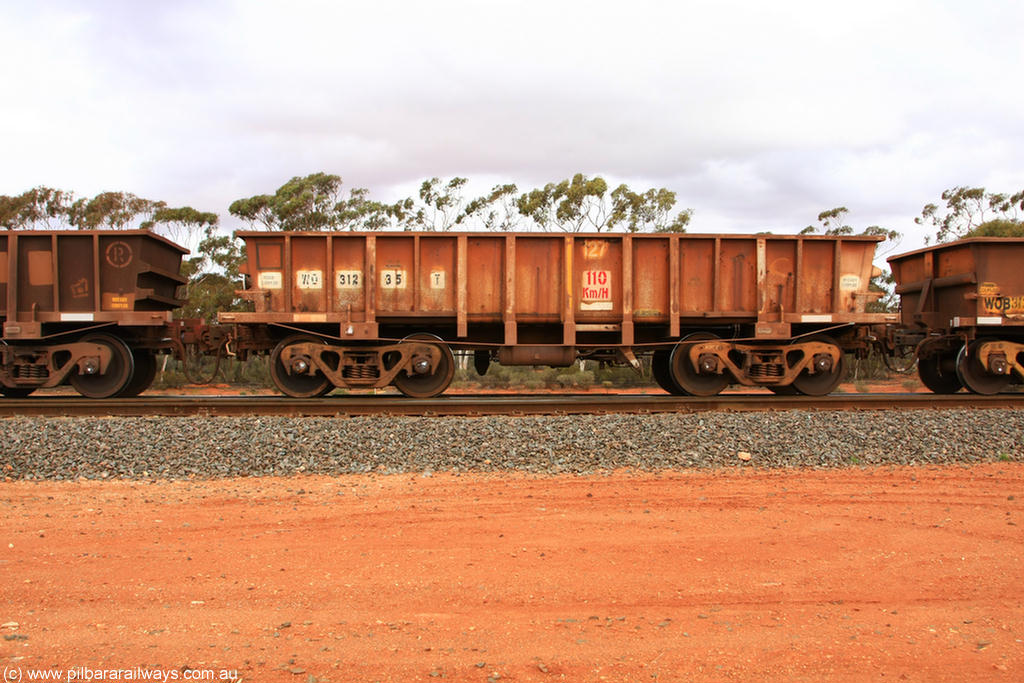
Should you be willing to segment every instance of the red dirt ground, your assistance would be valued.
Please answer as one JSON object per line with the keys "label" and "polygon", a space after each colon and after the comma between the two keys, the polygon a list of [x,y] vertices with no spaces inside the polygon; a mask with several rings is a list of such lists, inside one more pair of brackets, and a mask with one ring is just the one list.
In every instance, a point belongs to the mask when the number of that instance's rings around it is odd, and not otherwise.
{"label": "red dirt ground", "polygon": [[209,671],[250,681],[326,682],[399,681],[1013,681],[1024,680],[1024,533],[1024,463],[977,466],[793,471],[736,470],[548,477],[443,474],[169,482],[0,483],[0,659],[9,681],[42,668],[94,672],[145,666],[183,681]]}

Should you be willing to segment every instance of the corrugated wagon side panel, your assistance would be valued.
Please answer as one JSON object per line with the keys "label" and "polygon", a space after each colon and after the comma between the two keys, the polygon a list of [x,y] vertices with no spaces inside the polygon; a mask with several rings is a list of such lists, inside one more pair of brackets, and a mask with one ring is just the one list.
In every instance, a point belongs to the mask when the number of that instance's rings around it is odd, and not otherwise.
{"label": "corrugated wagon side panel", "polygon": [[95,294],[96,290],[94,257],[93,253],[94,239],[89,234],[80,236],[64,236],[58,243],[58,261],[60,265],[59,302],[60,310],[70,312],[87,312],[95,309]]}
{"label": "corrugated wagon side panel", "polygon": [[804,240],[802,250],[801,269],[798,274],[799,290],[801,306],[797,313],[818,314],[829,314],[833,312],[833,295],[835,275],[834,243],[832,241]]}
{"label": "corrugated wagon side panel", "polygon": [[327,258],[329,254],[327,247],[328,235],[315,235],[313,236],[293,236],[290,243],[291,271],[289,282],[291,289],[291,309],[296,312],[309,313],[323,313],[327,311],[327,275],[328,269]]}
{"label": "corrugated wagon side panel", "polygon": [[681,270],[680,283],[681,290],[680,295],[682,316],[699,315],[717,310],[714,297],[717,271],[716,260],[718,240],[713,238],[693,238],[684,236],[680,240],[680,266]]}
{"label": "corrugated wagon side panel", "polygon": [[449,317],[455,315],[457,294],[457,237],[446,235],[419,240],[416,310],[428,314],[434,314]]}
{"label": "corrugated wagon side panel", "polygon": [[467,299],[466,304],[466,313],[470,320],[496,322],[501,320],[504,307],[504,295],[506,237],[482,237],[472,236],[467,239],[466,278]]}
{"label": "corrugated wagon side panel", "polygon": [[559,321],[563,307],[562,300],[565,285],[563,252],[564,248],[564,238],[557,236],[517,236],[515,243],[516,248],[514,277],[515,295],[515,315],[519,322]]}
{"label": "corrugated wagon side panel", "polygon": [[669,318],[672,300],[670,266],[671,268],[670,237],[648,239],[633,239],[633,314],[637,322],[666,322]]}
{"label": "corrugated wagon side panel", "polygon": [[355,321],[363,321],[366,309],[366,287],[367,277],[364,271],[366,260],[366,238],[361,235],[340,233],[332,236],[332,251],[330,280],[327,284],[333,293],[334,309]]}

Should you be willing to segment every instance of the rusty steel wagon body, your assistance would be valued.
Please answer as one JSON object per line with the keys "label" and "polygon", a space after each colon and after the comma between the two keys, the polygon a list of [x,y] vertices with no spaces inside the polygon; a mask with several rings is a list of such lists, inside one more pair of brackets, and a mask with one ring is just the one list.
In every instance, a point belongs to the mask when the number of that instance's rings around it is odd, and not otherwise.
{"label": "rusty steel wagon body", "polygon": [[155,351],[169,347],[167,337],[172,311],[182,305],[175,292],[186,280],[180,275],[181,259],[187,250],[146,230],[107,231],[13,231],[0,233],[0,321],[3,327],[0,342],[0,393],[7,396],[25,396],[38,388],[69,382],[83,395],[92,397],[133,396],[148,388],[156,372]]}
{"label": "rusty steel wagon body", "polygon": [[975,393],[988,394],[999,393],[1011,384],[1024,382],[1024,239],[979,237],[942,244],[892,257],[889,261],[902,303],[901,326],[897,343],[905,348],[916,347],[919,374],[923,383],[935,393],[953,393],[964,387]]}
{"label": "rusty steel wagon body", "polygon": [[298,397],[321,396],[336,387],[381,387],[393,384],[406,395],[425,397],[444,392],[454,371],[452,349],[472,350],[477,371],[485,372],[488,364],[567,366],[579,358],[639,366],[638,355],[651,354],[653,373],[660,386],[675,394],[713,395],[732,383],[819,395],[832,391],[843,376],[844,352],[868,350],[871,325],[895,320],[895,315],[866,312],[877,237],[858,236],[557,234],[543,233],[329,233],[245,232],[247,288],[240,295],[254,303],[252,312],[221,312],[220,322],[236,326],[235,343],[239,354],[270,352],[272,378],[283,393]]}

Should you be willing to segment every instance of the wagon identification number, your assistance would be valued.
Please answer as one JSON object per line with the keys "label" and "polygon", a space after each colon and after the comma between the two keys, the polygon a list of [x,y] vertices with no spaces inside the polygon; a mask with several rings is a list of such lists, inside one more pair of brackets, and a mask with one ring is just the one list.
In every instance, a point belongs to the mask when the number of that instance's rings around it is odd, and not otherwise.
{"label": "wagon identification number", "polygon": [[296,285],[299,289],[308,290],[318,290],[323,288],[323,273],[319,270],[300,270],[296,272]]}
{"label": "wagon identification number", "polygon": [[986,312],[1004,314],[1019,313],[1024,312],[1024,296],[991,296],[982,298],[983,307]]}
{"label": "wagon identification number", "polygon": [[581,301],[580,306],[581,310],[609,310],[613,308],[612,300],[611,271],[603,270],[587,270],[582,273]]}
{"label": "wagon identification number", "polygon": [[335,273],[335,283],[337,289],[357,289],[361,287],[362,279],[362,271],[358,270],[337,270]]}
{"label": "wagon identification number", "polygon": [[382,289],[405,289],[407,285],[406,271],[402,269],[388,269],[381,271],[380,285]]}

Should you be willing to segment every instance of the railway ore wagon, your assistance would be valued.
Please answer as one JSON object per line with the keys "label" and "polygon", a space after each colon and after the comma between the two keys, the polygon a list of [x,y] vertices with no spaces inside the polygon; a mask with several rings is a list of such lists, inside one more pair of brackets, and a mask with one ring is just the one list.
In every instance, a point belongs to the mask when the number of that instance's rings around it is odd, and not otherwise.
{"label": "railway ore wagon", "polygon": [[891,257],[889,261],[901,300],[901,329],[896,343],[905,347],[916,345],[919,377],[935,393],[953,393],[964,387],[975,393],[994,394],[1024,381],[1024,238],[968,238]]}
{"label": "railway ore wagon", "polygon": [[0,320],[3,326],[0,348],[0,393],[12,397],[26,396],[36,389],[68,382],[83,395],[95,398],[136,395],[148,387],[156,374],[155,350],[168,347],[167,332],[173,310],[184,303],[176,297],[177,288],[186,281],[180,274],[181,258],[188,251],[159,236],[145,230],[107,231],[12,231],[0,234]]}
{"label": "railway ore wagon", "polygon": [[780,393],[827,394],[837,386],[845,369],[844,351],[866,351],[870,340],[868,325],[895,320],[895,316],[866,313],[876,236],[670,235],[507,233],[290,233],[245,232],[247,288],[239,294],[254,303],[252,312],[221,312],[220,322],[235,325],[234,344],[237,354],[270,353],[272,379],[283,393],[297,398],[324,395],[335,387],[396,387],[407,396],[428,397],[444,392],[454,373],[453,348],[472,352],[476,369],[485,373],[489,364],[568,366],[579,358],[640,367],[639,355],[650,355],[654,377],[664,389],[675,394],[714,395],[731,383],[768,386]]}

